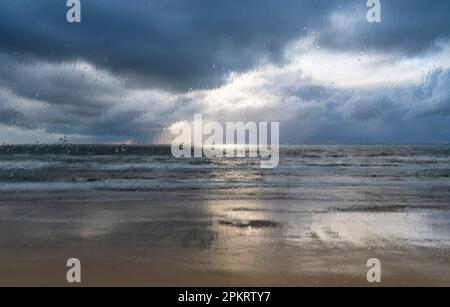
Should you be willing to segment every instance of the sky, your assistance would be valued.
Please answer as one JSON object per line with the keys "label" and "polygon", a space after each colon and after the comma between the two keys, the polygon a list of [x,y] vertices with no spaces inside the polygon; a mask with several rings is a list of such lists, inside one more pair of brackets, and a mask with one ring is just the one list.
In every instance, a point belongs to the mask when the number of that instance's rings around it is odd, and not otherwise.
{"label": "sky", "polygon": [[280,121],[280,141],[284,144],[437,143],[449,143],[450,137],[450,0],[382,0],[381,23],[368,23],[366,16],[368,8],[363,0],[81,0],[81,23],[67,23],[66,18],[66,0],[1,0],[0,5],[0,143],[52,143],[64,140],[73,143],[113,143],[142,144],[166,142],[167,130],[178,123],[192,120],[195,114],[203,114],[204,120],[229,121]]}

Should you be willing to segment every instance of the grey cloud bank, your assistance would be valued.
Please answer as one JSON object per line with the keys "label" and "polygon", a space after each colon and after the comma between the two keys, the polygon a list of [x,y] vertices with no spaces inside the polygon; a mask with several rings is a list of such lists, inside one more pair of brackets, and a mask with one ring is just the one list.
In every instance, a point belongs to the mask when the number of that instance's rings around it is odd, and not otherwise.
{"label": "grey cloud bank", "polygon": [[166,128],[199,112],[211,119],[235,121],[281,121],[281,143],[442,143],[450,140],[450,22],[447,17],[450,7],[449,1],[383,1],[383,23],[370,25],[366,20],[366,1],[180,1],[82,1],[83,20],[79,25],[65,22],[65,1],[4,0],[0,5],[0,140],[6,143],[53,142],[65,134],[71,142],[102,143],[134,140],[138,144],[158,141]]}

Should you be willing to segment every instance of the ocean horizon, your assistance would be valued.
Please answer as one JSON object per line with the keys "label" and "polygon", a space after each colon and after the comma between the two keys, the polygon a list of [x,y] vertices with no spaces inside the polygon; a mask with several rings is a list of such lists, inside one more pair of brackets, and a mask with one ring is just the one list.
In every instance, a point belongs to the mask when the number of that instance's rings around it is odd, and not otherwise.
{"label": "ocean horizon", "polygon": [[[84,262],[91,266],[91,273],[86,282],[92,285],[226,285],[230,283],[249,286],[364,284],[365,260],[377,256],[393,266],[384,268],[384,283],[392,285],[420,284],[424,279],[431,284],[449,283],[450,217],[450,146],[411,146],[407,145],[349,146],[281,146],[279,167],[263,171],[259,166],[259,158],[173,158],[169,146],[78,145],[34,146],[0,146],[0,262],[5,270],[16,273],[0,274],[0,284],[10,284],[13,279],[19,284],[32,284],[40,266],[49,267],[51,272],[36,279],[36,284],[58,284],[59,269],[57,265],[64,255],[81,255]],[[110,269],[121,262],[125,275],[111,276]],[[35,273],[18,274],[22,267]],[[30,261],[38,266],[26,266]]]}

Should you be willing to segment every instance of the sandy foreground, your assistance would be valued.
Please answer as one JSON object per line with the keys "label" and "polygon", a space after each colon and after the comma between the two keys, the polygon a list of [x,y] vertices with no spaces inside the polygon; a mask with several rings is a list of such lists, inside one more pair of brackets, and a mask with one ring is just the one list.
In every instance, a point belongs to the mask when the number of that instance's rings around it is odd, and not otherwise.
{"label": "sandy foreground", "polygon": [[0,203],[0,286],[68,286],[66,279],[66,260],[73,257],[80,258],[82,265],[82,285],[88,286],[370,286],[366,279],[368,258],[379,258],[382,265],[382,286],[450,286],[450,248],[447,243],[450,231],[449,214],[445,208],[414,208],[394,207],[339,210],[319,210],[317,204],[287,201],[223,200],[193,201],[153,201],[137,200],[77,201],[59,200],[46,203],[42,201],[9,201]]}

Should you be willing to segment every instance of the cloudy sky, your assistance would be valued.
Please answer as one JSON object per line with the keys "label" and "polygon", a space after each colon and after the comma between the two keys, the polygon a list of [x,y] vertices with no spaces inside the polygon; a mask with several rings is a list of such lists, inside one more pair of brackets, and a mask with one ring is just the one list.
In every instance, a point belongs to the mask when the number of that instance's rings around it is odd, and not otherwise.
{"label": "cloudy sky", "polygon": [[195,113],[202,113],[205,118],[223,121],[280,121],[281,143],[447,143],[450,139],[450,0],[382,0],[382,23],[367,23],[366,0],[116,0],[81,0],[82,23],[72,24],[66,22],[66,0],[0,0],[0,143],[56,142],[63,136],[73,143],[148,143],[164,141],[164,130],[180,121],[192,120]]}

